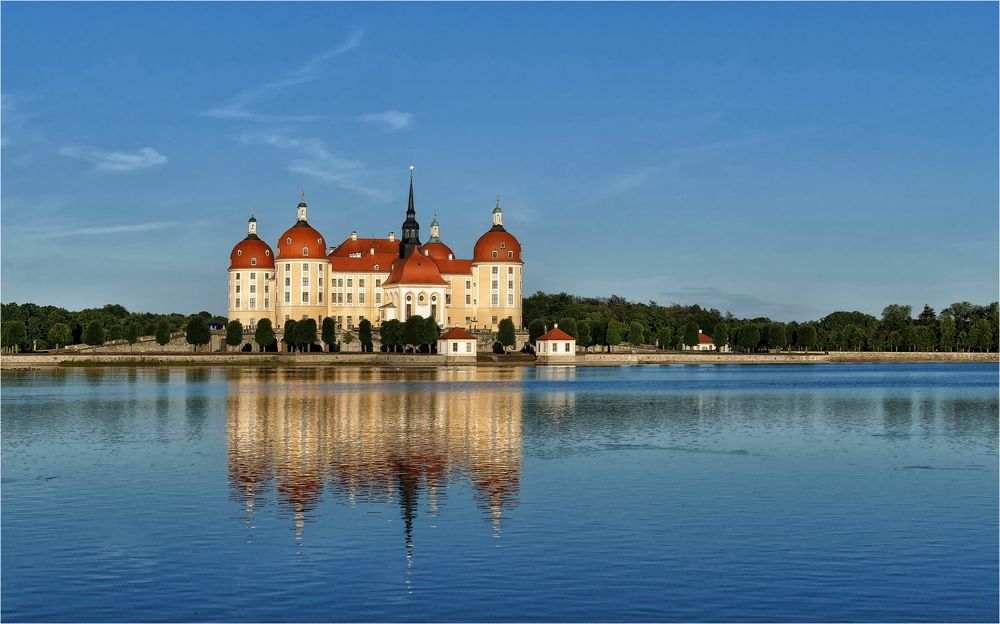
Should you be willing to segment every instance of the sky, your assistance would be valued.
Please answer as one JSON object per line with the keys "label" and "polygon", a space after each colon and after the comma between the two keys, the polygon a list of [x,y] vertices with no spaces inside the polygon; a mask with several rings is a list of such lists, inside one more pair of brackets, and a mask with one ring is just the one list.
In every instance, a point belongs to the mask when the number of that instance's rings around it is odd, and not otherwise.
{"label": "sky", "polygon": [[247,217],[255,210],[260,234],[272,245],[294,221],[301,191],[309,204],[309,222],[335,245],[357,230],[362,237],[399,233],[406,207],[409,164],[414,164],[416,209],[423,239],[436,212],[443,240],[464,258],[489,226],[498,193],[506,226],[524,246],[524,289],[704,306],[741,316],[807,321],[841,309],[879,314],[888,303],[940,308],[962,299],[986,305],[998,295],[998,5],[994,3],[469,3],[405,4],[315,3],[4,3],[0,6],[0,161],[0,299],[78,309],[116,302],[136,311],[226,313],[228,253],[245,236]]}

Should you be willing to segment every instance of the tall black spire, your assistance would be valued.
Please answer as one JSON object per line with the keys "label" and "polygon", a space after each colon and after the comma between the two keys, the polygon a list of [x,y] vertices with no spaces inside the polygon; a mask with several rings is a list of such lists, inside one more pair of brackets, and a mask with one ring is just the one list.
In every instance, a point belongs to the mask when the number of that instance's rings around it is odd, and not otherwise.
{"label": "tall black spire", "polygon": [[406,258],[411,254],[413,249],[421,245],[419,238],[419,224],[416,219],[414,204],[413,187],[413,172],[415,168],[411,163],[410,168],[410,179],[408,208],[406,214],[406,219],[403,223],[402,228],[402,234],[399,246],[400,258]]}

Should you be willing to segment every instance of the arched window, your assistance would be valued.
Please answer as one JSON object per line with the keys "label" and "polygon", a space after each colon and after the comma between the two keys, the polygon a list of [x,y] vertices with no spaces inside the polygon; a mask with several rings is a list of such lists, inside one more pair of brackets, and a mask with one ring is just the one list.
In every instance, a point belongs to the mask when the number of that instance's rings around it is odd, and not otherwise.
{"label": "arched window", "polygon": [[406,301],[409,302],[413,301],[412,300],[412,296],[411,295],[407,295],[406,297]]}
{"label": "arched window", "polygon": [[492,257],[493,259],[497,259],[498,257],[498,251],[494,250],[492,252]]}
{"label": "arched window", "polygon": [[270,256],[270,250],[265,250],[265,256]]}
{"label": "arched window", "polygon": [[308,247],[303,247],[302,255],[304,256],[308,256],[309,255],[309,251]]}
{"label": "arched window", "polygon": [[508,250],[508,257],[509,259],[513,259],[514,255],[512,250]]}
{"label": "arched window", "polygon": [[256,257],[252,257],[254,258],[251,258],[251,265],[255,266],[257,264],[257,260]]}
{"label": "arched window", "polygon": [[422,294],[421,293],[418,297],[418,302],[423,303],[424,299],[424,295]]}
{"label": "arched window", "polygon": [[292,242],[292,241],[291,237],[287,237],[286,240],[286,244],[291,244]]}
{"label": "arched window", "polygon": [[432,303],[437,301],[436,295],[432,295],[431,297],[431,301]]}
{"label": "arched window", "polygon": [[242,250],[237,250],[237,256],[242,256]]}

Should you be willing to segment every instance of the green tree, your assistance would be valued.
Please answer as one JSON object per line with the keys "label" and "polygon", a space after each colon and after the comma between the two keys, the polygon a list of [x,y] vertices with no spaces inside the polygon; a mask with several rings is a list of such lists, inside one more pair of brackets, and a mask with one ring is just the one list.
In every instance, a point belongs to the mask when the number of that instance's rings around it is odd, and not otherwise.
{"label": "green tree", "polygon": [[937,318],[934,309],[929,306],[926,303],[917,318],[917,324],[924,326],[934,326],[937,322]]}
{"label": "green tree", "polygon": [[712,337],[717,350],[721,350],[729,343],[729,333],[727,325],[723,323],[720,323],[714,328]]}
{"label": "green tree", "polygon": [[575,318],[566,317],[559,320],[559,328],[577,340],[579,336],[578,326]]}
{"label": "green tree", "polygon": [[422,343],[423,333],[423,317],[419,315],[413,315],[408,318],[403,325],[403,338],[402,343],[414,350]]}
{"label": "green tree", "polygon": [[105,340],[105,331],[102,322],[95,319],[88,324],[85,330],[83,338],[84,343],[91,346],[98,346],[104,344]]}
{"label": "green tree", "polygon": [[[498,329],[498,334],[497,339],[505,349],[512,347],[515,343],[515,330],[513,322],[510,318],[505,318],[500,321]],[[575,319],[573,323],[575,327]]]}
{"label": "green tree", "polygon": [[940,350],[950,352],[955,350],[955,340],[956,328],[954,319],[949,315],[943,316],[940,321],[940,335],[939,346]]}
{"label": "green tree", "polygon": [[336,342],[336,325],[335,320],[331,317],[327,317],[323,319],[321,329],[321,336],[322,340],[326,345],[327,350],[331,350]]}
{"label": "green tree", "polygon": [[125,337],[129,344],[133,344],[137,343],[140,333],[140,327],[138,323],[134,321],[127,323],[125,330]]}
{"label": "green tree", "polygon": [[193,346],[193,350],[197,351],[198,347],[209,343],[211,334],[205,318],[200,315],[196,315],[189,320],[186,326],[186,341]]}
{"label": "green tree", "polygon": [[254,340],[259,346],[261,351],[265,351],[269,347],[274,344],[276,339],[272,324],[270,320],[265,318],[260,321],[256,324]]}
{"label": "green tree", "polygon": [[592,343],[591,329],[588,321],[582,320],[578,325],[579,334],[577,338],[577,342],[579,346],[583,347],[585,351]]}
{"label": "green tree", "polygon": [[[608,345],[607,335],[608,329],[608,319],[604,318],[597,318],[591,321],[591,326],[592,342],[595,346]],[[610,352],[610,347],[607,348]]]}
{"label": "green tree", "polygon": [[348,331],[344,331],[342,334],[342,340],[343,344],[348,345],[354,341],[354,337],[352,332]]}
{"label": "green tree", "polygon": [[243,341],[243,325],[237,320],[232,320],[226,326],[226,332],[225,343],[230,346],[238,346]]}
{"label": "green tree", "polygon": [[168,344],[171,339],[171,333],[169,324],[167,320],[161,319],[156,325],[154,334],[156,342],[162,347]]}
{"label": "green tree", "polygon": [[771,348],[784,349],[787,345],[787,339],[784,325],[780,323],[773,323],[768,326],[768,343]]}
{"label": "green tree", "polygon": [[738,335],[738,342],[743,348],[752,352],[755,351],[760,341],[760,331],[756,324],[748,324],[741,328]]}
{"label": "green tree", "polygon": [[637,347],[643,344],[643,329],[641,324],[635,321],[632,321],[629,326],[628,341],[633,347]]}
{"label": "green tree", "polygon": [[423,329],[421,336],[421,344],[427,345],[428,354],[433,351],[433,346],[436,342],[440,334],[436,319],[433,317],[428,317],[424,319]]}
{"label": "green tree", "polygon": [[807,351],[815,348],[816,344],[817,334],[815,326],[811,324],[800,325],[797,333],[799,342]]}
{"label": "green tree", "polygon": [[26,326],[23,320],[10,320],[3,323],[2,330],[2,345],[16,352],[22,350],[26,347],[28,336]]}
{"label": "green tree", "polygon": [[72,333],[69,327],[63,323],[54,323],[50,329],[48,335],[48,342],[53,345],[58,349],[60,345],[65,346],[69,344],[72,339]]}
{"label": "green tree", "polygon": [[298,344],[297,341],[297,321],[290,319],[284,323],[282,340],[286,345],[287,349],[290,351],[295,351]]}
{"label": "green tree", "polygon": [[908,305],[891,304],[883,309],[882,314],[882,322],[883,338],[886,344],[894,350],[898,350],[906,340],[907,336],[903,336],[903,329],[912,324],[912,307]]}
{"label": "green tree", "polygon": [[683,328],[683,345],[690,347],[696,347],[699,343],[699,328],[695,323],[691,322],[686,324]]}
{"label": "green tree", "polygon": [[391,319],[383,323],[380,328],[380,336],[382,344],[385,346],[387,351],[391,350],[395,352],[403,343],[404,326],[398,319]]}
{"label": "green tree", "polygon": [[538,338],[545,333],[545,327],[544,322],[540,319],[536,318],[528,324],[529,341],[533,346]]}
{"label": "green tree", "polygon": [[306,318],[297,323],[295,329],[295,338],[296,344],[303,348],[307,352],[311,351],[311,347],[317,340],[317,324],[315,319],[311,318]]}
{"label": "green tree", "polygon": [[625,338],[625,325],[621,322],[615,319],[609,319],[607,325],[607,344],[610,352],[611,347],[621,344]]}
{"label": "green tree", "polygon": [[359,339],[363,351],[370,352],[372,351],[373,342],[372,337],[372,323],[367,319],[362,319],[359,325]]}
{"label": "green tree", "polygon": [[969,342],[971,347],[984,351],[988,350],[992,346],[994,329],[989,320],[982,318],[974,321],[969,334]]}
{"label": "green tree", "polygon": [[660,349],[670,349],[673,345],[673,331],[671,327],[667,326],[662,326],[657,333],[657,341]]}

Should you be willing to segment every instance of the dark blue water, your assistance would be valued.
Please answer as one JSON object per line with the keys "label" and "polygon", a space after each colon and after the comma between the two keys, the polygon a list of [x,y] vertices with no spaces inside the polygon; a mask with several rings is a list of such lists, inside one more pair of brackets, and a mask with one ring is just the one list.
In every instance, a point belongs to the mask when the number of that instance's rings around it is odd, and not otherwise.
{"label": "dark blue water", "polygon": [[332,368],[327,370],[121,369],[4,373],[2,380],[2,620],[7,621],[428,621],[646,621],[651,620],[996,621],[998,617],[998,374],[996,365],[862,365],[457,369],[396,371]]}

